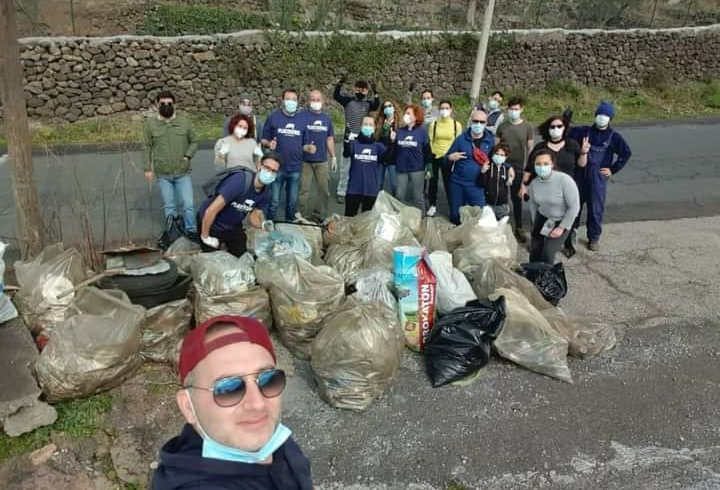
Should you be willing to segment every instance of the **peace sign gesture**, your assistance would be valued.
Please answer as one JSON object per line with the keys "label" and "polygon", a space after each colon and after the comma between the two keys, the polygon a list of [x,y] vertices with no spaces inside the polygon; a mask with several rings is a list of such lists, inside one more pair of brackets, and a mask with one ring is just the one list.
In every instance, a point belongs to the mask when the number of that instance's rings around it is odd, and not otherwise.
{"label": "peace sign gesture", "polygon": [[587,154],[589,151],[591,147],[588,136],[585,136],[582,141],[582,145],[581,150],[583,154]]}

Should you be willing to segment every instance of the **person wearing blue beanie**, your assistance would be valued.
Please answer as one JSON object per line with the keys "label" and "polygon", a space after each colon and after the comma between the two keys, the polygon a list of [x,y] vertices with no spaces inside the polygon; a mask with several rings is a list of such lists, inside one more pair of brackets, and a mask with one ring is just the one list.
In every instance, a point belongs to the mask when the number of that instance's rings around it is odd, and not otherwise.
{"label": "person wearing blue beanie", "polygon": [[581,209],[573,226],[571,237],[573,244],[577,242],[576,231],[579,226],[583,208],[587,207],[587,216],[586,220],[588,247],[590,251],[599,251],[599,240],[601,235],[608,181],[612,175],[617,173],[626,165],[632,154],[631,149],[620,133],[610,126],[610,122],[615,116],[615,109],[612,103],[607,101],[601,101],[595,112],[594,124],[572,128],[570,132],[570,137],[576,140],[582,146],[585,141],[589,142],[590,147],[587,153],[587,165],[583,168],[575,168],[575,178],[580,194]]}

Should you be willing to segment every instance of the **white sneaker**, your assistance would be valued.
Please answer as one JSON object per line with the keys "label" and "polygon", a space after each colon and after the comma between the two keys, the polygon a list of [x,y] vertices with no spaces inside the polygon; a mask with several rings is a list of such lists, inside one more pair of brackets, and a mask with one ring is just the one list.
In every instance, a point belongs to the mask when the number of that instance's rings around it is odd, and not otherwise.
{"label": "white sneaker", "polygon": [[436,206],[430,206],[426,214],[427,214],[428,217],[434,217],[437,211]]}

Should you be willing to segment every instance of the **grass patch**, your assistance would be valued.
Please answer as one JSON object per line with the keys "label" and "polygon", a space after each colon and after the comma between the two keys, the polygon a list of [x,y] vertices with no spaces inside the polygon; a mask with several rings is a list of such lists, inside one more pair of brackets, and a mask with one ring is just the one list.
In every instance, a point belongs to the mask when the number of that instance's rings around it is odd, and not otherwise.
{"label": "grass patch", "polygon": [[43,427],[32,432],[18,437],[10,437],[5,434],[0,434],[0,462],[11,457],[33,451],[47,444],[50,440],[51,432],[64,432],[75,439],[93,435],[100,426],[112,405],[112,396],[108,393],[103,393],[86,398],[62,402],[55,405],[58,415],[57,421],[51,426]]}
{"label": "grass patch", "polygon": [[[569,105],[574,111],[573,121],[577,124],[590,123],[599,100],[610,100],[615,104],[617,114],[614,123],[633,122],[643,122],[681,118],[720,117],[720,79],[703,82],[691,82],[670,86],[658,81],[652,86],[644,88],[594,88],[582,86],[566,81],[559,80],[551,84],[543,91],[505,91],[506,100],[517,93],[526,99],[525,118],[534,124],[538,124],[551,114],[560,113]],[[124,114],[69,123],[32,122],[32,138],[34,146],[66,144],[119,143],[142,143],[142,118],[137,114]],[[213,141],[221,136],[224,116],[220,114],[196,113],[190,115],[199,139]],[[470,112],[470,104],[467,96],[452,98],[458,120],[466,122]],[[341,134],[344,123],[343,109],[333,103],[328,108],[337,133]],[[5,134],[0,131],[0,145],[6,146]]]}

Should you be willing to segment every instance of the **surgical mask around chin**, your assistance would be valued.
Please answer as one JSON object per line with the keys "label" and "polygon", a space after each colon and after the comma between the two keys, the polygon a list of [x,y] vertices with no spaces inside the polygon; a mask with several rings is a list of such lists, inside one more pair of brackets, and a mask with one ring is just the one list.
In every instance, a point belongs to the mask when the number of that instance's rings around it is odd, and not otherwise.
{"label": "surgical mask around chin", "polygon": [[598,114],[595,118],[595,125],[599,128],[605,128],[609,125],[610,119],[610,117],[606,115],[602,114]]}
{"label": "surgical mask around chin", "polygon": [[451,114],[451,110],[449,109],[440,109],[439,113],[441,118],[449,118]]}
{"label": "surgical mask around chin", "polygon": [[370,126],[362,126],[361,129],[361,134],[366,137],[371,137],[374,133],[374,128]]}
{"label": "surgical mask around chin", "polygon": [[552,166],[548,165],[535,165],[534,168],[536,174],[542,179],[547,179],[551,174],[552,170]]}
{"label": "surgical mask around chin", "polygon": [[563,135],[564,128],[550,128],[548,132],[551,139],[552,140],[556,140],[560,139]]}
{"label": "surgical mask around chin", "polygon": [[247,135],[248,131],[246,128],[238,127],[237,126],[234,130],[234,134],[237,138],[241,139],[243,138]]}
{"label": "surgical mask around chin", "polygon": [[485,124],[481,123],[472,123],[471,125],[471,129],[472,133],[476,134],[480,134],[484,132],[485,128]]}
{"label": "surgical mask around chin", "polygon": [[521,115],[521,110],[515,109],[510,109],[512,110],[508,110],[508,116],[511,121],[515,121],[519,119]]}
{"label": "surgical mask around chin", "polygon": [[504,155],[495,154],[492,156],[492,160],[495,164],[500,165],[504,164],[506,160],[506,156]]}
{"label": "surgical mask around chin", "polygon": [[433,100],[431,99],[422,99],[421,101],[422,107],[424,107],[426,109],[430,108],[432,105]]}
{"label": "surgical mask around chin", "polygon": [[267,170],[267,169],[262,168],[259,172],[258,178],[260,182],[264,185],[269,185],[273,183],[276,179],[276,174]]}
{"label": "surgical mask around chin", "polygon": [[297,109],[297,101],[295,100],[287,99],[283,101],[283,103],[285,110],[289,113],[294,113]]}
{"label": "surgical mask around chin", "polygon": [[194,409],[194,405],[188,391],[188,395],[190,402],[191,410],[196,421],[198,431],[203,440],[202,453],[202,457],[242,463],[257,464],[264,462],[285,443],[292,433],[290,429],[282,424],[278,424],[273,434],[267,442],[257,452],[246,451],[224,445],[210,437],[201,425]]}
{"label": "surgical mask around chin", "polygon": [[499,102],[495,99],[489,99],[488,102],[488,108],[491,110],[496,110],[499,106]]}
{"label": "surgical mask around chin", "polygon": [[313,111],[317,112],[321,111],[322,107],[322,102],[310,102],[310,107]]}
{"label": "surgical mask around chin", "polygon": [[238,109],[240,114],[246,115],[250,115],[252,112],[252,107],[249,105],[244,104],[240,104]]}

